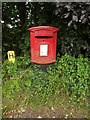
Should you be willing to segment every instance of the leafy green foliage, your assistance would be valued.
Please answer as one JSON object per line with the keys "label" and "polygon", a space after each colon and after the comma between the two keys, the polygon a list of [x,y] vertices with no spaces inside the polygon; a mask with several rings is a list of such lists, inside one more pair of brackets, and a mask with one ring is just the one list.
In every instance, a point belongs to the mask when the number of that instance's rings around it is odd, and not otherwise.
{"label": "leafy green foliage", "polygon": [[[2,75],[3,81],[2,93],[3,91],[3,99],[7,99],[6,98],[10,100],[15,99],[18,101],[20,99],[22,99],[23,102],[24,100],[24,104],[30,104],[36,100],[35,98],[36,98],[40,101],[39,102],[43,103],[47,102],[50,98],[52,95],[55,99],[58,95],[59,97],[66,96],[74,103],[79,103],[79,106],[85,103],[87,105],[88,105],[89,87],[90,84],[89,79],[89,62],[88,58],[83,58],[81,54],[78,58],[72,57],[69,55],[65,54],[65,55],[61,57],[62,58],[57,57],[57,62],[54,63],[49,65],[48,72],[44,72],[38,69],[40,65],[30,63],[30,59],[25,57],[17,57],[15,62],[14,64],[11,62],[5,61],[3,64]],[[17,99],[18,96],[18,100]]]}
{"label": "leafy green foliage", "polygon": [[88,24],[89,14],[89,5],[86,3],[59,3],[55,2],[53,3],[45,2],[39,3],[41,2],[29,2],[27,5],[24,1],[23,3],[3,3],[2,7],[3,11],[2,14],[2,18],[4,22],[2,25],[2,30],[3,30],[2,34],[3,44],[2,50],[3,48],[3,59],[7,58],[6,57],[6,54],[8,50],[14,50],[16,54],[16,56],[24,55],[28,50],[29,52],[29,36],[30,38],[28,29],[29,27],[40,26],[51,26],[60,28],[60,31],[58,31],[57,54],[58,52],[62,55],[66,54],[65,53],[69,54],[73,56],[77,56],[80,54],[88,54],[90,49],[89,47],[90,43],[89,41],[90,37]]}
{"label": "leafy green foliage", "polygon": [[[88,58],[83,58],[81,54],[77,59],[75,57],[71,57],[70,55],[65,54],[65,55],[58,59],[58,64],[54,63],[57,65],[55,65],[56,69],[50,68],[52,72],[50,72],[50,74],[49,78],[51,81],[55,81],[54,84],[55,86],[55,83],[57,87],[55,88],[58,88],[54,90],[55,94],[56,92],[59,93],[60,93],[60,92],[64,94],[65,93],[68,97],[69,95],[70,100],[73,100],[74,103],[79,102],[81,105],[83,101],[87,101],[87,97],[89,94],[89,83],[90,85],[89,80],[89,62]],[[88,105],[88,102],[87,103]]]}

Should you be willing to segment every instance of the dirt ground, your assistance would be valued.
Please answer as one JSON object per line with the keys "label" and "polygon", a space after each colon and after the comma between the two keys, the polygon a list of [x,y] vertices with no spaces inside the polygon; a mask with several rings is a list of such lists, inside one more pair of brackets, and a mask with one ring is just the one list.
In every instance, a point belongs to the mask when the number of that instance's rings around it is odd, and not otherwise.
{"label": "dirt ground", "polygon": [[15,110],[13,110],[9,112],[5,115],[4,114],[3,118],[87,118],[88,117],[88,113],[82,112],[76,108],[74,108],[69,111],[61,106],[56,106],[58,107],[53,107],[49,108],[43,107],[40,108],[40,107],[36,109],[34,107],[34,109],[31,107],[26,108],[24,107],[18,110],[13,111]]}

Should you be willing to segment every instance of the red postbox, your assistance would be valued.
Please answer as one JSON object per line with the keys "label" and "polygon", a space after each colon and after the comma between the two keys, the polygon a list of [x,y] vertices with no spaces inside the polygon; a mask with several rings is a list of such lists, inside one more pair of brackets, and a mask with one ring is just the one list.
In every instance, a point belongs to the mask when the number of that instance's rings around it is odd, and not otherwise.
{"label": "red postbox", "polygon": [[46,26],[37,26],[39,27],[34,27],[27,29],[30,31],[30,35],[31,49],[31,62],[33,62],[39,64],[47,64],[52,63],[56,61],[56,52],[57,36],[57,32],[59,29],[54,27]]}

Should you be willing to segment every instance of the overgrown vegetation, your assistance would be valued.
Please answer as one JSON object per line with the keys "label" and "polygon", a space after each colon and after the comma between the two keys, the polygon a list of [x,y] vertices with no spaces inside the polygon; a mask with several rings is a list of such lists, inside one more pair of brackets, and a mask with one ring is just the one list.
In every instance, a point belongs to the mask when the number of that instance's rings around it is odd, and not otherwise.
{"label": "overgrown vegetation", "polygon": [[[57,96],[60,98],[66,96],[68,97],[73,104],[77,104],[79,108],[83,105],[86,106],[88,106],[88,102],[89,90],[88,86],[90,85],[89,80],[89,62],[88,58],[83,58],[81,54],[78,58],[72,57],[69,55],[66,54],[60,58],[58,56],[57,61],[57,62],[50,65],[49,64],[48,72],[44,72],[38,69],[39,65],[32,65],[34,64],[30,63],[30,59],[20,58],[16,58],[16,60],[14,64],[7,61],[6,60],[3,64],[2,76],[3,74],[3,108],[6,103],[5,102],[7,100],[11,102],[12,101],[17,101],[14,106],[13,108],[18,104],[19,100],[22,100],[22,103],[26,105],[26,104],[30,105],[38,102],[39,105],[41,103],[43,106],[53,95],[53,99],[57,98]],[[9,105],[6,105],[10,107],[10,103],[7,103]],[[4,111],[7,109],[6,108],[2,110]],[[27,67],[28,64],[30,64],[31,65]]]}

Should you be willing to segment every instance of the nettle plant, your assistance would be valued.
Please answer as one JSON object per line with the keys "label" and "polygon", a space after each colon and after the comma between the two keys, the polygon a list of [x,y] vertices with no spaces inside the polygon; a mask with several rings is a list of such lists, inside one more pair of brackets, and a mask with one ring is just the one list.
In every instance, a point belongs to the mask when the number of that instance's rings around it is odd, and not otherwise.
{"label": "nettle plant", "polygon": [[88,95],[89,97],[89,86],[88,88],[89,84],[89,62],[88,58],[83,58],[83,57],[81,54],[78,58],[72,57],[69,55],[66,54],[60,58],[57,59],[58,63],[53,67],[55,68],[51,68],[50,66],[48,73],[49,72],[50,76],[49,74],[49,79],[50,83],[53,88],[53,90],[56,95],[58,94],[63,95],[65,94],[70,97],[68,98],[71,100],[75,103],[80,103],[80,105],[82,105],[84,101],[88,106],[87,97]]}

